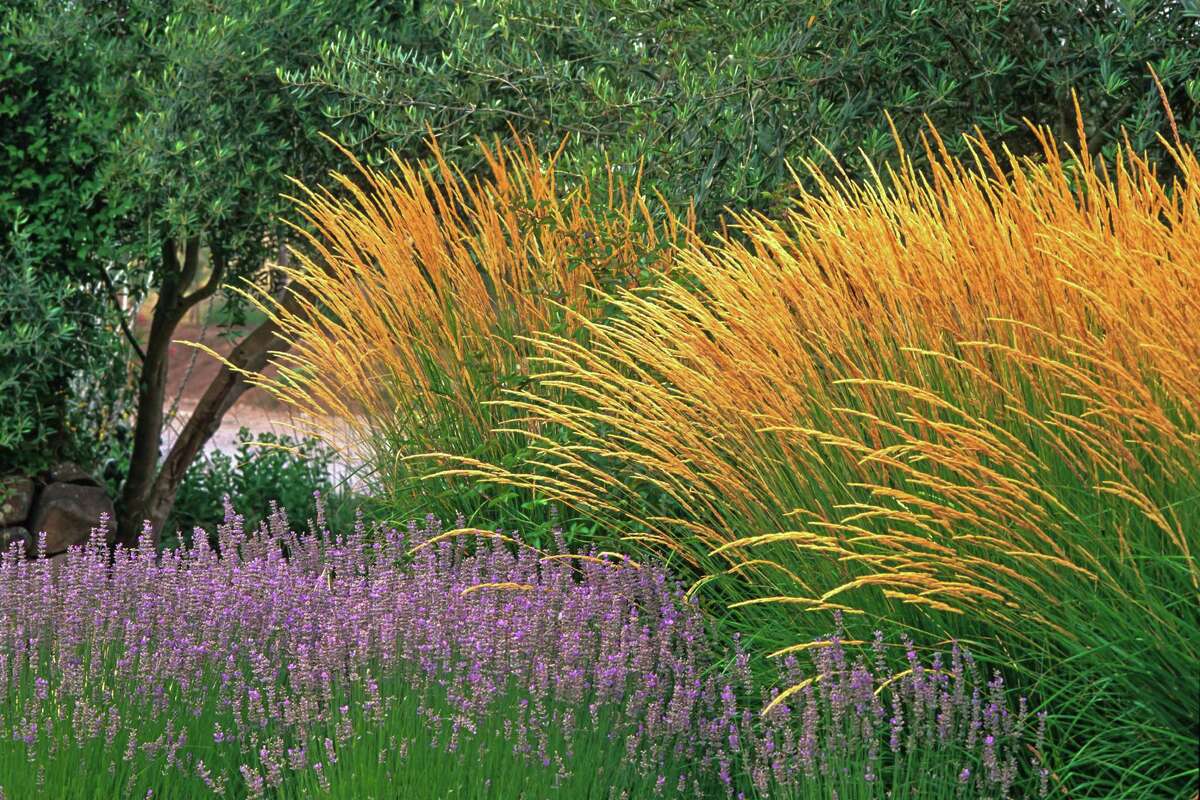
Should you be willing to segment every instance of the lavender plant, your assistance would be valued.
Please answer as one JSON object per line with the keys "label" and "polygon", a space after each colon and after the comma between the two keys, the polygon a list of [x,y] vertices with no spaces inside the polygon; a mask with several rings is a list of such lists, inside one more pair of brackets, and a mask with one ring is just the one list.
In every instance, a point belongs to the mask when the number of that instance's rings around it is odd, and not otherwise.
{"label": "lavender plant", "polygon": [[[1002,682],[980,686],[968,656],[955,649],[949,666],[923,667],[912,652],[907,673],[847,661],[840,634],[813,647],[815,676],[791,694],[756,692],[745,653],[738,651],[725,671],[703,618],[662,569],[596,553],[546,555],[500,532],[411,524],[404,530],[358,526],[347,536],[328,532],[319,503],[317,520],[297,534],[279,508],[254,532],[229,507],[214,548],[200,535],[191,548],[158,553],[150,546],[108,553],[103,522],[88,546],[72,550],[61,563],[6,553],[0,561],[0,798],[120,798],[462,798],[825,797],[1007,797],[1018,779],[1029,715],[1006,707]],[[797,679],[798,663],[788,657],[782,678]]]}
{"label": "lavender plant", "polygon": [[592,555],[547,558],[507,536],[481,530],[462,536],[431,521],[423,528],[366,531],[361,525],[348,536],[296,534],[278,509],[258,531],[246,532],[232,511],[219,532],[219,553],[201,535],[192,548],[158,554],[149,546],[117,552],[111,563],[99,528],[89,547],[71,552],[61,564],[6,555],[0,570],[0,689],[0,784],[7,797],[445,797],[638,797],[707,794],[702,743],[691,736],[704,684],[705,632],[700,615],[683,607],[665,573]]}
{"label": "lavender plant", "polygon": [[[970,652],[953,643],[948,662],[937,652],[926,665],[905,635],[900,638],[906,654],[902,670],[895,671],[886,652],[883,633],[877,630],[870,646],[871,664],[862,653],[852,660],[846,650],[839,611],[835,634],[787,652],[781,671],[787,689],[776,688],[763,695],[764,718],[743,761],[758,796],[790,799],[807,798],[995,798],[1048,796],[1050,772],[1043,762],[1046,713],[1030,714],[1027,698],[1020,696],[1016,710],[1009,706],[1003,676],[998,672],[986,683]],[[794,650],[807,648],[811,657],[810,677],[804,679]],[[751,689],[743,656],[739,655],[738,667],[747,690]]]}

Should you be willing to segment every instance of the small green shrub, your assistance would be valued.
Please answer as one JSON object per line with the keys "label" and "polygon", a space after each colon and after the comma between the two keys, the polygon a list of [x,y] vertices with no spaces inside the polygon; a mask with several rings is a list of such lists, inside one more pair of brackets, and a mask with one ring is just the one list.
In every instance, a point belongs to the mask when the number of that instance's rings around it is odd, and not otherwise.
{"label": "small green shrub", "polygon": [[342,522],[353,515],[356,504],[348,492],[336,492],[330,470],[335,453],[311,437],[297,441],[289,436],[269,433],[253,434],[245,426],[239,430],[235,457],[219,450],[205,454],[192,465],[180,487],[172,515],[164,527],[163,545],[173,547],[190,540],[191,533],[197,526],[212,534],[225,517],[224,498],[228,496],[236,508],[250,510],[245,522],[248,528],[256,527],[265,517],[272,501],[286,508],[312,508],[314,491],[326,497],[331,521]]}

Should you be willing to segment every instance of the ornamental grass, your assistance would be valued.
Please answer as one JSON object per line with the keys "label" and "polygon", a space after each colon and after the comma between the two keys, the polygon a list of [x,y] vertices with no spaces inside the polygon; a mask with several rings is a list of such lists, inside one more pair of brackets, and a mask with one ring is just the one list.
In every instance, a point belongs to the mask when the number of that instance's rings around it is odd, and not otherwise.
{"label": "ornamental grass", "polygon": [[[1078,151],[1062,147],[1040,128],[1041,158],[1018,160],[972,138],[968,162],[951,158],[935,131],[922,141],[931,167],[919,173],[907,158],[864,185],[808,167],[817,186],[780,219],[740,214],[734,234],[705,243],[693,237],[673,251],[670,275],[650,288],[612,288],[597,294],[603,317],[567,297],[552,304],[554,325],[534,317],[511,333],[490,328],[491,347],[518,352],[522,385],[504,384],[497,400],[463,393],[464,416],[487,414],[528,448],[519,464],[445,446],[425,453],[436,479],[468,479],[558,502],[641,545],[659,549],[698,578],[691,590],[762,652],[778,652],[827,628],[831,611],[910,626],[921,643],[956,638],[973,642],[981,656],[1011,665],[1021,681],[1057,701],[1050,732],[1061,748],[1061,781],[1075,796],[1150,797],[1189,795],[1198,787],[1195,720],[1200,717],[1200,567],[1200,258],[1200,167],[1190,145],[1165,142],[1178,176],[1164,185],[1153,162],[1125,147],[1111,164],[1092,160],[1080,125]],[[350,323],[346,329],[290,320],[308,395],[345,391],[386,415],[389,391],[343,380],[339,365],[354,352],[402,347],[410,333]],[[359,258],[340,281],[315,279],[345,310],[337,323],[395,301],[367,277],[374,262]],[[410,236],[374,222],[320,231],[347,252]],[[409,362],[383,355],[383,385],[409,386]],[[416,450],[395,450],[412,463],[422,463]]]}
{"label": "ornamental grass", "polygon": [[[1039,161],[1007,159],[976,139],[969,165],[948,157],[935,132],[925,145],[933,166],[927,175],[905,165],[865,186],[813,173],[819,187],[779,221],[748,214],[738,219],[741,236],[680,252],[675,278],[651,294],[617,290],[608,299],[618,310],[611,322],[585,322],[586,340],[539,333],[530,388],[508,393],[508,404],[556,433],[538,440],[532,465],[518,471],[465,458],[450,460],[456,473],[529,487],[633,531],[632,539],[671,551],[703,573],[698,586],[764,647],[779,648],[818,625],[829,609],[904,622],[932,636],[1007,643],[990,654],[1013,664],[1075,711],[1061,721],[1061,738],[1072,749],[1065,780],[1084,796],[1148,797],[1195,791],[1200,658],[1200,325],[1200,171],[1194,151],[1178,142],[1169,149],[1181,176],[1169,187],[1158,181],[1154,164],[1126,148],[1114,164],[1093,163],[1083,139],[1076,155],[1039,130],[1044,151]],[[655,487],[668,502],[647,504],[644,486]]]}
{"label": "ornamental grass", "polygon": [[[250,295],[279,325],[292,347],[276,359],[281,379],[258,383],[317,422],[311,430],[366,456],[372,472],[364,476],[397,521],[429,514],[483,513],[518,525],[530,535],[548,530],[547,507],[526,497],[479,497],[472,481],[447,477],[425,481],[433,468],[406,458],[416,453],[449,451],[500,463],[519,464],[528,446],[507,429],[516,414],[490,402],[528,382],[529,335],[547,330],[572,335],[584,320],[604,314],[591,290],[651,283],[671,266],[672,244],[689,237],[690,226],[669,214],[656,223],[635,179],[631,187],[611,176],[606,188],[594,194],[589,183],[559,179],[553,158],[546,160],[520,140],[510,148],[480,146],[487,169],[481,176],[467,177],[444,161],[436,140],[431,140],[429,161],[410,165],[393,156],[395,173],[369,168],[347,154],[355,170],[333,176],[337,191],[302,191],[296,210],[305,223],[297,228],[312,246],[286,273],[312,299],[302,314],[286,314],[270,297]],[[319,423],[335,420],[332,430]]]}

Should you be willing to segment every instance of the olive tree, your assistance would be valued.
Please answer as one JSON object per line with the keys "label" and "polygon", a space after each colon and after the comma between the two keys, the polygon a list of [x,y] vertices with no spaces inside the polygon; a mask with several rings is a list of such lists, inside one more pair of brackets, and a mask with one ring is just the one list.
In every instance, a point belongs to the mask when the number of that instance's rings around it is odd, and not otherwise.
{"label": "olive tree", "polygon": [[[131,343],[137,354],[136,415],[128,467],[117,504],[119,541],[133,543],[147,519],[157,535],[185,472],[235,399],[247,388],[237,372],[226,368],[209,388],[165,459],[160,454],[170,342],[186,313],[241,276],[253,275],[288,240],[289,230],[280,218],[289,176],[305,180],[321,179],[338,156],[318,135],[327,122],[316,98],[283,89],[278,72],[313,68],[322,44],[346,32],[400,29],[412,6],[373,0],[24,0],[4,12],[4,38],[17,63],[57,65],[55,69],[27,78],[25,89],[45,104],[56,141],[78,148],[73,167],[89,176],[53,204],[20,209],[49,232],[66,225],[75,234],[72,272],[89,271],[135,301],[154,297],[148,335]],[[269,323],[240,343],[233,357],[248,368],[261,368],[277,340]],[[48,251],[41,265],[48,271],[67,268],[61,256]],[[32,161],[25,166],[36,177],[52,168]]]}
{"label": "olive tree", "polygon": [[1076,141],[1072,89],[1078,92],[1091,151],[1111,154],[1126,130],[1135,149],[1154,149],[1169,126],[1150,66],[1162,81],[1182,138],[1200,139],[1200,14],[1196,3],[1177,0],[937,0],[837,2],[826,0],[768,0],[751,3],[675,0],[578,0],[549,4],[526,0],[428,1],[400,39],[345,32],[327,43],[317,64],[286,73],[298,93],[325,93],[330,120],[347,139],[364,145],[381,141],[404,153],[417,150],[427,125],[450,156],[473,164],[473,137],[522,133],[549,148],[568,140],[558,169],[595,177],[610,164],[628,174],[644,163],[644,183],[678,205],[695,202],[701,222],[719,217],[723,206],[767,208],[789,194],[791,165],[806,156],[827,167],[832,153],[851,175],[867,175],[866,164],[894,158],[897,150],[885,111],[910,150],[929,119],[956,155],[965,152],[959,133],[979,130],[1019,154],[1039,151],[1025,118],[1050,126],[1061,141]]}

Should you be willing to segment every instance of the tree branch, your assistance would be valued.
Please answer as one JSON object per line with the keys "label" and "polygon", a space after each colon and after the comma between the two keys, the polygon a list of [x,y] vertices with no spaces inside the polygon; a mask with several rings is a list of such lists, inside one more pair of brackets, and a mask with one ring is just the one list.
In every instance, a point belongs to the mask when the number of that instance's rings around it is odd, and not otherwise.
{"label": "tree branch", "polygon": [[952,35],[946,25],[935,14],[928,17],[944,36],[954,49],[965,62],[973,77],[979,70],[974,61],[957,38]]}
{"label": "tree branch", "polygon": [[167,273],[178,273],[180,268],[175,242],[173,238],[166,238],[162,245],[162,259]]}
{"label": "tree branch", "polygon": [[[246,375],[261,372],[266,366],[272,352],[286,350],[290,344],[281,334],[280,326],[269,318],[245,337],[223,362],[219,371],[197,404],[163,462],[148,496],[145,514],[158,532],[171,511],[178,488],[189,467],[218,428],[225,414],[250,387]],[[283,312],[299,313],[307,302],[315,302],[311,296],[286,286],[278,296]]]}
{"label": "tree branch", "polygon": [[117,310],[121,329],[141,362],[145,362],[146,354],[128,326],[128,322],[118,300],[115,288],[105,267],[101,266],[99,270],[111,300]]}
{"label": "tree branch", "polygon": [[185,248],[183,268],[178,290],[181,297],[188,290],[198,271],[200,257],[200,241],[198,237],[192,237],[185,240]]}
{"label": "tree branch", "polygon": [[193,307],[198,303],[212,296],[221,285],[228,268],[228,260],[222,248],[217,245],[209,245],[212,258],[212,270],[208,280],[204,285],[181,299],[180,303],[181,311],[185,312]]}

